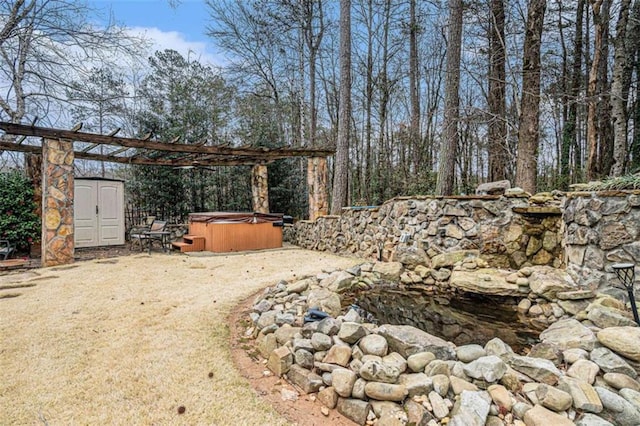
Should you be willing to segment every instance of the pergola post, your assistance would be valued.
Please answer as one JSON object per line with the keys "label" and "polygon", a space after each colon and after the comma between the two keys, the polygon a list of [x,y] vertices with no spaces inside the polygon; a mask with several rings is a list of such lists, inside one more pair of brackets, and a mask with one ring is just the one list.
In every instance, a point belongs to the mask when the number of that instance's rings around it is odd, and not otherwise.
{"label": "pergola post", "polygon": [[252,193],[253,211],[260,213],[269,213],[268,181],[267,166],[262,164],[253,165],[251,178],[252,186]]}
{"label": "pergola post", "polygon": [[[25,153],[25,167],[28,178],[32,181],[33,189],[33,199],[35,203],[35,213],[38,218],[42,218],[42,154],[41,153]],[[30,253],[31,257],[36,257],[41,254],[42,246],[41,242],[32,243]]]}
{"label": "pergola post", "polygon": [[309,220],[314,221],[320,216],[328,215],[328,199],[327,184],[328,176],[327,161],[326,157],[308,157],[307,178],[309,197]]}
{"label": "pergola post", "polygon": [[74,179],[73,170],[74,158],[73,141],[61,139],[44,139],[42,145],[42,212],[43,216],[42,233],[42,252],[41,263],[45,267],[73,263],[74,259]]}

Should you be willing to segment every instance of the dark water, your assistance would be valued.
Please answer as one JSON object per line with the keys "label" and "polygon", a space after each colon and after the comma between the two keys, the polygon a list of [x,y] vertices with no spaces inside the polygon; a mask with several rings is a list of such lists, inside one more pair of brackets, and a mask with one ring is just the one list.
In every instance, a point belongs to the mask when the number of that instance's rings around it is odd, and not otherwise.
{"label": "dark water", "polygon": [[459,345],[474,343],[483,345],[494,337],[498,337],[510,345],[517,351],[536,343],[540,330],[533,329],[519,318],[517,310],[517,299],[509,297],[497,297],[472,295],[468,294],[449,300],[437,297],[432,297],[419,291],[404,290],[399,288],[382,288],[360,292],[352,295],[354,303],[374,316],[378,323],[400,324],[411,325]]}

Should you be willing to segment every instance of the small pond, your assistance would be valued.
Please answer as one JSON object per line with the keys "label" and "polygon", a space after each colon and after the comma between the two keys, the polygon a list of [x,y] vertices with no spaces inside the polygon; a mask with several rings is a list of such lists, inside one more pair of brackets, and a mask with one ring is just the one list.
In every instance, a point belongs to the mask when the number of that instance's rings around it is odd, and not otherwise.
{"label": "small pond", "polygon": [[519,299],[511,297],[499,297],[483,296],[467,293],[450,299],[437,296],[430,296],[420,291],[408,290],[396,287],[386,287],[356,292],[348,297],[352,302],[373,316],[378,322],[399,325],[411,325],[459,345],[474,343],[483,345],[494,337],[498,337],[513,347],[517,352],[536,343],[541,329],[534,329],[526,321],[522,321],[517,312],[517,304]]}

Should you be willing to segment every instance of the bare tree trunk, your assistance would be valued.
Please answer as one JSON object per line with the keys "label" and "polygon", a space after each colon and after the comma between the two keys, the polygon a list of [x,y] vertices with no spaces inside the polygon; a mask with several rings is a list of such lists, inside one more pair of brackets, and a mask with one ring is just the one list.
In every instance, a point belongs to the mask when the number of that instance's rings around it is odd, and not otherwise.
{"label": "bare tree trunk", "polygon": [[600,176],[605,176],[609,174],[613,161],[613,130],[611,114],[610,101],[611,87],[609,79],[609,69],[610,23],[610,14],[611,0],[603,2],[601,14],[603,22],[602,54],[598,69],[596,96],[598,100],[596,108],[597,125],[598,133],[598,168]]}
{"label": "bare tree trunk", "polygon": [[418,25],[416,19],[416,0],[410,0],[409,59],[409,73],[410,95],[411,110],[410,127],[410,145],[413,150],[413,156],[412,160],[414,164],[414,173],[420,166],[422,154],[421,150],[420,119],[419,86],[418,63],[418,52],[417,41]]}
{"label": "bare tree trunk", "polygon": [[516,185],[531,193],[536,192],[537,182],[537,163],[539,140],[539,113],[540,91],[540,49],[546,4],[546,0],[529,0],[528,8],[527,24],[524,43],[521,112],[520,124],[518,134],[518,148],[516,170]]}
{"label": "bare tree trunk", "polygon": [[374,99],[373,57],[373,0],[369,0],[367,6],[367,48],[366,71],[366,82],[365,105],[366,114],[365,133],[364,137],[366,142],[365,154],[364,175],[363,181],[364,188],[363,197],[367,200],[367,204],[371,204],[371,187],[372,165],[372,151],[371,147],[372,131],[372,111]]}
{"label": "bare tree trunk", "polygon": [[445,105],[443,129],[443,137],[440,154],[440,159],[436,189],[436,195],[452,195],[454,188],[456,155],[459,138],[459,100],[460,68],[463,8],[462,0],[448,0],[449,18],[447,57],[445,88]]}
{"label": "bare tree trunk", "polygon": [[[388,112],[388,107],[391,95],[390,80],[388,76],[388,67],[390,59],[389,44],[391,8],[391,0],[386,0],[384,4],[384,18],[382,42],[382,62],[380,68],[379,85],[380,97],[378,113],[379,124],[378,141],[378,158],[376,170],[378,199],[378,203],[382,203],[385,199],[386,192],[388,189],[388,171],[391,167],[390,150],[387,148],[386,131]],[[383,172],[383,164],[385,164],[384,173]]]}
{"label": "bare tree trunk", "polygon": [[489,83],[488,92],[489,126],[488,130],[489,176],[490,181],[504,180],[506,176],[506,163],[508,158],[506,118],[506,82],[505,63],[506,59],[505,50],[505,13],[503,0],[491,0],[491,11],[489,59]]}
{"label": "bare tree trunk", "polygon": [[299,102],[299,134],[298,132],[299,144],[296,146],[302,146],[306,145],[305,141],[306,137],[306,113],[305,78],[304,55],[304,37],[302,25],[298,32],[298,62],[299,84],[298,92]]}
{"label": "bare tree trunk", "polygon": [[[560,183],[561,189],[567,190],[570,182],[571,182],[570,169],[571,148],[577,144],[577,112],[578,108],[577,101],[581,85],[583,46],[583,22],[584,0],[578,0],[576,16],[574,46],[570,85],[568,93],[568,110],[567,119],[563,128],[560,167],[560,172],[561,176]],[[575,162],[572,169],[577,170],[579,167]]]}
{"label": "bare tree trunk", "polygon": [[587,93],[588,101],[587,128],[588,150],[587,167],[587,179],[590,180],[596,179],[599,173],[598,147],[597,110],[597,93],[598,73],[602,56],[602,52],[604,29],[605,24],[602,20],[602,7],[604,2],[607,8],[608,0],[589,0],[592,7],[595,27],[594,52],[589,77]]}
{"label": "bare tree trunk", "polygon": [[614,56],[614,66],[612,79],[611,98],[611,107],[614,130],[613,157],[613,163],[610,174],[612,176],[620,176],[624,173],[626,164],[628,151],[627,144],[627,96],[628,92],[624,94],[624,87],[625,71],[628,67],[627,65],[626,32],[628,23],[629,11],[631,0],[622,0],[620,7],[619,16],[616,29],[616,37],[614,47],[615,51]]}
{"label": "bare tree trunk", "polygon": [[[628,44],[629,51],[628,56],[631,59],[629,65],[631,69],[630,73],[635,71],[636,76],[640,76],[640,1],[634,0],[630,21],[631,26],[627,34],[629,39]],[[631,155],[630,170],[633,174],[638,171],[640,167],[640,86],[636,85],[635,90],[635,100],[631,107],[633,116],[633,131],[630,149]]]}
{"label": "bare tree trunk", "polygon": [[351,25],[350,12],[351,0],[340,0],[340,53],[339,57],[340,65],[340,96],[338,130],[334,172],[331,214],[340,214],[342,207],[347,206],[348,184],[349,151],[351,106]]}
{"label": "bare tree trunk", "polygon": [[[310,107],[309,138],[310,146],[315,146],[317,129],[316,74],[317,55],[322,41],[325,28],[323,12],[323,2],[320,0],[306,0],[303,4],[304,9],[305,37],[309,54],[309,99]],[[318,19],[317,32],[315,32],[316,26],[313,22],[314,20],[314,8],[317,6],[318,11],[317,18]]]}

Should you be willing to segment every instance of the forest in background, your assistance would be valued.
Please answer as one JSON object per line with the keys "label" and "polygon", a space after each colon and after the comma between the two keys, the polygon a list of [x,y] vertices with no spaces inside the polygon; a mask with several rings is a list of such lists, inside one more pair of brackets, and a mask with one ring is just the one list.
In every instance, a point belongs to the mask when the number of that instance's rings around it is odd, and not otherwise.
{"label": "forest in background", "polygon": [[[225,66],[214,66],[169,50],[147,54],[145,43],[114,22],[98,29],[93,22],[96,11],[82,3],[64,0],[0,0],[0,104],[2,121],[29,123],[38,117],[38,125],[66,128],[83,121],[83,130],[104,134],[121,127],[120,136],[142,136],[152,130],[154,139],[168,141],[181,135],[181,143],[198,143],[261,146],[338,146],[333,179],[345,188],[346,199],[334,205],[377,204],[398,195],[472,193],[479,183],[505,178],[529,191],[568,189],[570,184],[640,171],[640,115],[639,90],[640,2],[633,0],[466,0],[208,0],[211,40],[227,56]],[[248,167],[178,169],[117,166],[76,161],[77,175],[101,175],[126,179],[130,199],[139,206],[179,217],[189,211],[251,209]],[[269,165],[271,210],[303,217],[306,213],[306,161],[291,159]],[[6,152],[0,158],[3,169],[23,165],[20,156]],[[349,88],[341,78],[349,70]],[[340,42],[349,36],[348,52]],[[346,159],[344,167],[339,167],[339,158]]]}

